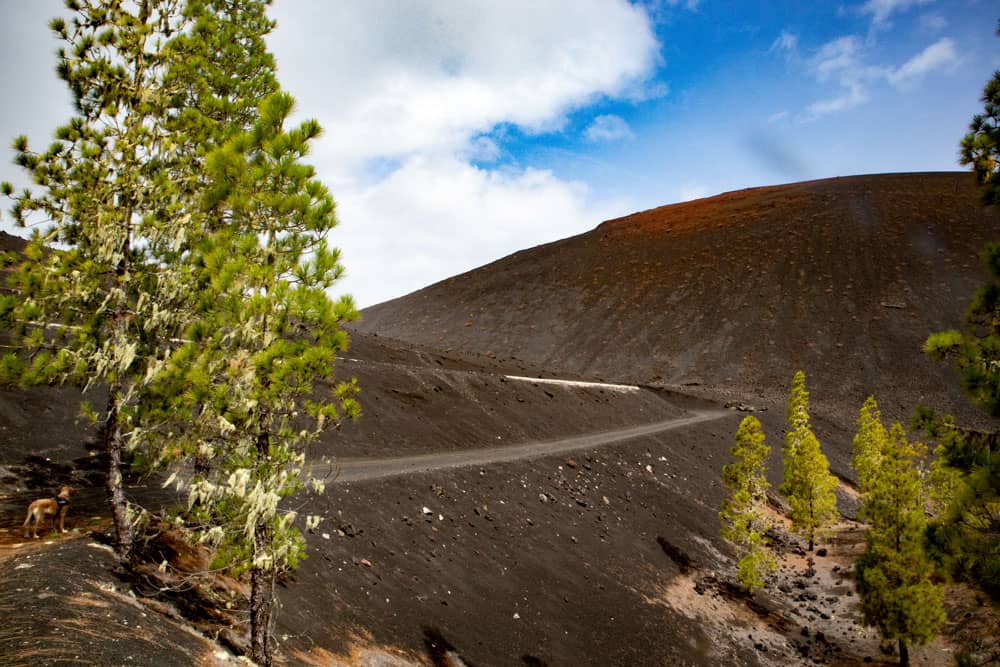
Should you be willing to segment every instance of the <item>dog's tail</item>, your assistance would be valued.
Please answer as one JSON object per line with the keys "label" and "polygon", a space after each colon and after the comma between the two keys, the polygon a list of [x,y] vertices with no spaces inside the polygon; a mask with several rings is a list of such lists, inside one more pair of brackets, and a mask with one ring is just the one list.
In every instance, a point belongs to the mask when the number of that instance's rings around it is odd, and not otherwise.
{"label": "dog's tail", "polygon": [[[32,507],[29,506],[26,518],[22,526],[25,538],[29,533],[29,522],[31,521],[33,514]],[[37,519],[36,521],[36,530],[37,528]]]}

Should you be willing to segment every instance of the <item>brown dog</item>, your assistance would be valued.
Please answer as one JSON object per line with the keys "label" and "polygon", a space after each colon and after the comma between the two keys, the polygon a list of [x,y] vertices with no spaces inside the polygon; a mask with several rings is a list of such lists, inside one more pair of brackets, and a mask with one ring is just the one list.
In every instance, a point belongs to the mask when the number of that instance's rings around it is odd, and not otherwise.
{"label": "brown dog", "polygon": [[64,527],[64,520],[69,508],[69,498],[73,491],[72,487],[65,485],[60,488],[58,495],[52,498],[39,499],[32,502],[29,506],[27,516],[23,525],[24,531],[24,537],[28,537],[30,521],[34,518],[32,537],[38,538],[37,531],[44,517],[51,515],[54,529],[58,514],[58,527],[61,533],[67,533]]}

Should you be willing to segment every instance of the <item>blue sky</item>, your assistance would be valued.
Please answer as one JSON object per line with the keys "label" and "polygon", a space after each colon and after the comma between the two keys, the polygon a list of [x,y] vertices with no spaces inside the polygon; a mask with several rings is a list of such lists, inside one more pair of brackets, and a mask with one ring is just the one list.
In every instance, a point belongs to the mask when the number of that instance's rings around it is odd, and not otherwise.
{"label": "blue sky", "polygon": [[[317,117],[326,130],[311,157],[337,200],[341,224],[330,239],[342,249],[348,276],[340,286],[365,306],[406,293],[526,247],[587,231],[606,219],[665,204],[747,187],[850,174],[956,169],[957,143],[979,103],[982,86],[1000,64],[1000,39],[994,35],[1000,11],[992,2],[927,0],[860,0],[837,3],[652,0],[632,4],[623,0],[421,0],[276,0],[271,11],[279,25],[269,42],[277,57],[281,83],[297,97],[300,117]],[[44,25],[62,6],[57,0],[0,0],[7,19],[0,28],[0,77],[19,93],[0,100],[0,135],[24,134],[42,146],[70,112],[67,95],[53,73],[55,44]],[[8,160],[2,160],[0,180],[23,180]]]}

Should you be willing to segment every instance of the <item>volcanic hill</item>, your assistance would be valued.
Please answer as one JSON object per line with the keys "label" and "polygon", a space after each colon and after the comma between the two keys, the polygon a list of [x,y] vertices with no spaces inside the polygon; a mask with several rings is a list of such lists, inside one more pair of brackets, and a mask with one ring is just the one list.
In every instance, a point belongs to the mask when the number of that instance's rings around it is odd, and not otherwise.
{"label": "volcanic hill", "polygon": [[975,179],[968,173],[922,173],[848,177],[745,190],[649,210],[603,223],[588,233],[520,252],[400,298],[365,309],[358,329],[443,350],[484,354],[500,360],[516,358],[565,374],[704,392],[718,398],[780,402],[796,369],[805,370],[815,402],[840,420],[853,419],[865,397],[874,393],[894,415],[906,416],[918,402],[941,406],[971,416],[948,367],[925,359],[920,349],[928,334],[958,325],[974,290],[986,279],[977,252],[1000,231],[1000,215],[977,205]]}

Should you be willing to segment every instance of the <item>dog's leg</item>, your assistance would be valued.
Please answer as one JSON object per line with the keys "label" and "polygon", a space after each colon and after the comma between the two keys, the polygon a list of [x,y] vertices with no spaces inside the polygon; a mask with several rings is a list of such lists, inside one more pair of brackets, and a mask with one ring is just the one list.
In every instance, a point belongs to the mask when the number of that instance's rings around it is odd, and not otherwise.
{"label": "dog's leg", "polygon": [[25,538],[29,537],[29,529],[28,527],[33,515],[31,508],[29,507],[26,518],[23,524],[23,535]]}
{"label": "dog's leg", "polygon": [[[68,532],[64,527],[64,521],[69,507],[65,505],[60,508],[59,517],[59,529],[62,534]],[[55,517],[53,517],[53,521],[55,524]]]}

